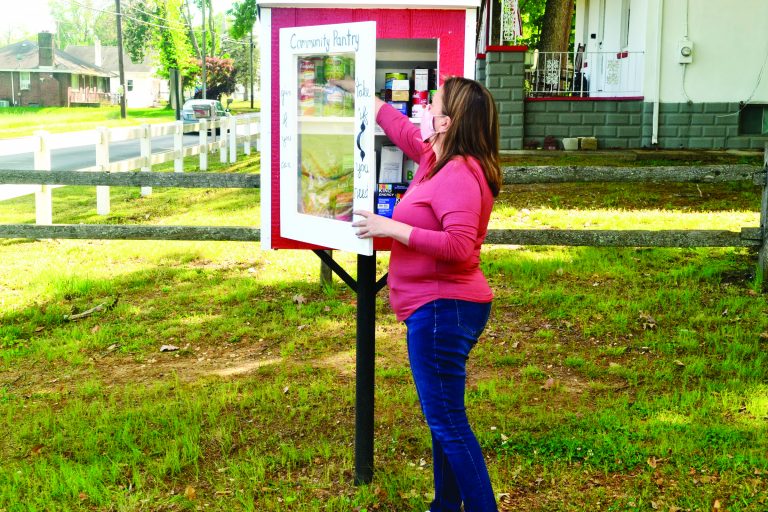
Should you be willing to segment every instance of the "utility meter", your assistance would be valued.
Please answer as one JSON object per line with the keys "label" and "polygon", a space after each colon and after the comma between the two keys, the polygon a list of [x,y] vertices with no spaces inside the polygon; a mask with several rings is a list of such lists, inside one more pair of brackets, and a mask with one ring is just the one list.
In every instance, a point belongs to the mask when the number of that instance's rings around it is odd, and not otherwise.
{"label": "utility meter", "polygon": [[678,50],[678,62],[682,64],[687,64],[692,62],[693,54],[693,44],[691,40],[687,38],[684,38],[679,41]]}

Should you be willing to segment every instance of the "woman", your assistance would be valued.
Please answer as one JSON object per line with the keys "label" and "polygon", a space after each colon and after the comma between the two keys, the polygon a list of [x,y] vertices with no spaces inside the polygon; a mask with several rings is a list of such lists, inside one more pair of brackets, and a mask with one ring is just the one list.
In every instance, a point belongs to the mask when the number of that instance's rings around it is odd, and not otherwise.
{"label": "woman", "polygon": [[488,90],[476,81],[458,77],[447,79],[425,112],[419,129],[392,107],[377,99],[376,105],[377,121],[391,140],[419,165],[418,172],[390,219],[365,211],[354,211],[361,218],[352,224],[360,238],[388,237],[393,239],[388,280],[391,304],[399,320],[405,321],[410,364],[422,409],[432,433],[435,497],[430,512],[458,512],[463,502],[465,512],[497,511],[495,497],[479,444],[468,423],[464,405],[466,359],[488,321],[493,295],[479,267],[480,248],[485,237],[492,207],[501,185],[498,151],[498,117],[494,101]]}

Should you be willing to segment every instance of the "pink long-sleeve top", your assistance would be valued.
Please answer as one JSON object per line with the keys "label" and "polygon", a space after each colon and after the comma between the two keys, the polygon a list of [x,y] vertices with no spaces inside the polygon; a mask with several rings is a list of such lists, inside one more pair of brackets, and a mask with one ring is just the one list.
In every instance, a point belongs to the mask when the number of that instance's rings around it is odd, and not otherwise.
{"label": "pink long-sleeve top", "polygon": [[436,162],[436,155],[429,145],[421,140],[420,129],[389,105],[382,105],[376,120],[392,142],[402,149],[406,155],[420,164],[418,170],[402,199],[393,211],[393,219],[413,226],[408,245],[393,241],[391,250],[388,283],[390,291],[390,302],[398,320],[404,320],[422,305],[437,299],[458,299],[477,302],[491,302],[493,294],[479,266],[481,246],[486,235],[494,198],[478,161],[472,157],[455,157],[430,179],[424,179]]}

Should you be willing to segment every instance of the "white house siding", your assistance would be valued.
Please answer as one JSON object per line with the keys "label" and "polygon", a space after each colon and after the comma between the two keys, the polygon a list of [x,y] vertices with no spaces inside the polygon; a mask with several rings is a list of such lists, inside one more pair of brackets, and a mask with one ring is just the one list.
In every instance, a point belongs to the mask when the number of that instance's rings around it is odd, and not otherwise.
{"label": "white house siding", "polygon": [[[640,96],[644,94],[643,84],[647,62],[646,49],[646,29],[648,17],[648,0],[577,0],[576,9],[576,44],[585,44],[587,68],[584,73],[589,79],[590,95],[594,97],[617,96]],[[620,52],[629,52],[629,56],[623,58],[619,56]]]}
{"label": "white house siding", "polygon": [[[687,102],[689,98],[693,103],[730,102],[746,101],[754,90],[753,103],[768,103],[768,68],[764,72],[762,81],[755,92],[759,74],[768,53],[768,0],[742,0],[725,2],[721,0],[664,0],[661,72],[661,101],[665,103]],[[679,43],[685,33],[686,5],[687,2],[688,34],[694,45],[693,63],[685,65],[678,63]],[[649,39],[655,42],[655,15],[648,32],[653,30],[654,36]],[[686,66],[685,79],[683,83],[683,70]]]}
{"label": "white house siding", "polygon": [[[155,106],[160,99],[160,80],[156,78],[150,73],[145,73],[127,72],[125,75],[127,85],[128,80],[133,80],[133,91],[127,91],[126,102],[128,108],[146,108]],[[119,90],[119,78],[111,78],[111,91],[115,92]]]}

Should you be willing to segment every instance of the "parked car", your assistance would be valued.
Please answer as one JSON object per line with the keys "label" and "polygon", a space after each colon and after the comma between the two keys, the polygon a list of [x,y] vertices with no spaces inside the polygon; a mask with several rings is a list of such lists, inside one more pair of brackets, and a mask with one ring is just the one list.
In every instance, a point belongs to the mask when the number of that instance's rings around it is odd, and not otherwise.
{"label": "parked car", "polygon": [[[219,120],[231,116],[229,109],[224,108],[220,101],[207,99],[190,99],[184,103],[181,113],[181,117],[184,124],[191,124],[198,123],[201,119],[205,119],[210,122]],[[216,133],[220,133],[220,128],[216,128]]]}

